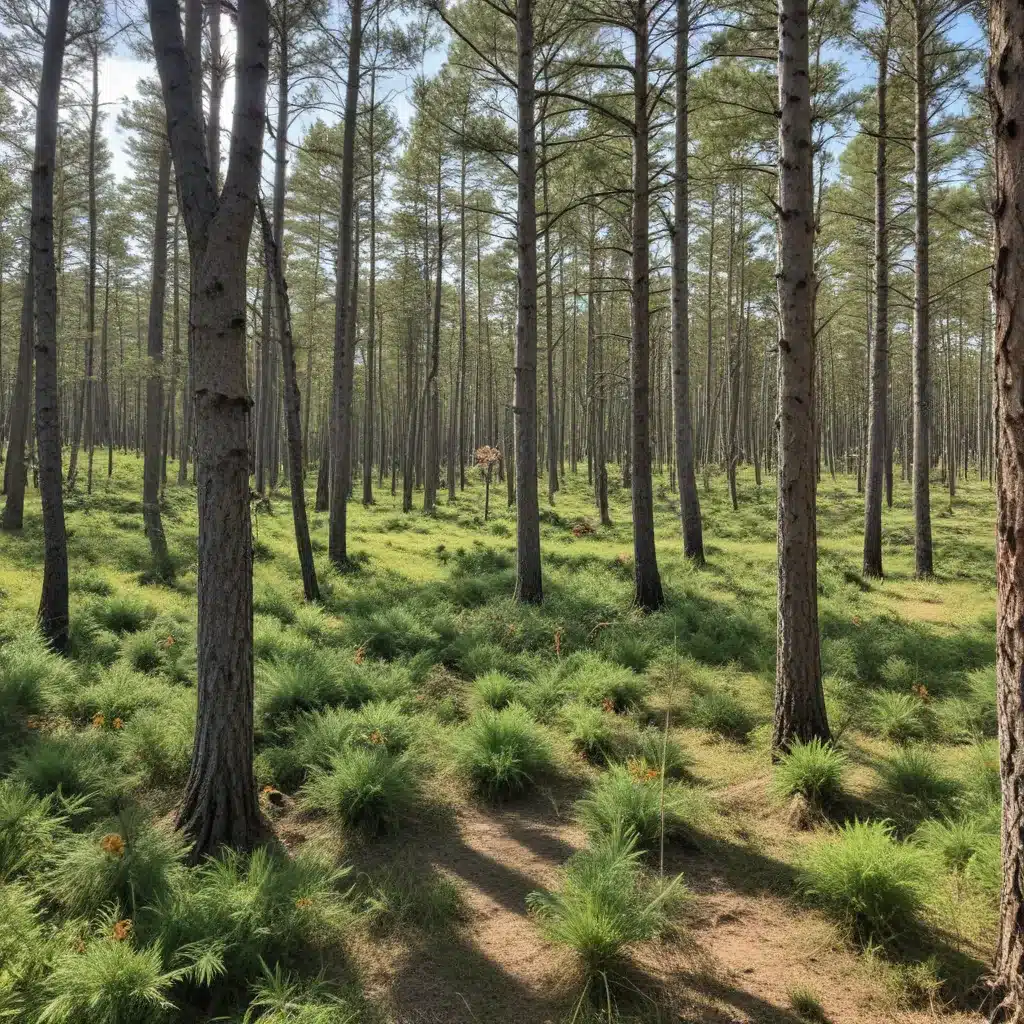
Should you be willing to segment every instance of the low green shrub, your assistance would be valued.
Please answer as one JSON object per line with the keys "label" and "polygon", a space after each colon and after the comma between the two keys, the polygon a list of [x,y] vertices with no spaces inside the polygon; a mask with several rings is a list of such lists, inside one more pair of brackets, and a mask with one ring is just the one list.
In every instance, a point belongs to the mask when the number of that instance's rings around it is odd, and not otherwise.
{"label": "low green shrub", "polygon": [[498,798],[516,795],[533,785],[542,774],[550,769],[552,764],[550,749],[545,737],[522,705],[513,704],[499,711],[483,709],[474,714],[460,731],[456,739],[455,754],[456,769],[479,793],[489,798]]}
{"label": "low green shrub", "polygon": [[72,915],[90,916],[106,905],[115,903],[124,908],[133,916],[166,895],[186,851],[184,840],[178,833],[153,823],[138,808],[130,808],[84,833],[76,834],[66,840],[48,885],[49,894]]}
{"label": "low green shrub", "polygon": [[610,714],[601,708],[577,701],[567,705],[562,710],[562,719],[569,739],[576,751],[591,760],[602,764],[610,759],[614,747],[615,735]]}
{"label": "low green shrub", "polygon": [[875,695],[870,712],[870,723],[876,733],[894,742],[903,744],[924,738],[928,732],[926,706],[920,698],[910,693],[885,691]]}
{"label": "low green shrub", "polygon": [[659,770],[642,762],[632,762],[627,766],[613,765],[595,781],[588,794],[576,803],[576,815],[591,837],[611,836],[618,833],[635,835],[639,849],[649,851],[657,849],[660,841],[663,814],[666,837],[684,836],[694,843],[701,834],[712,830],[713,806],[707,794],[700,790],[675,783],[666,783],[663,795]]}
{"label": "low green shrub", "polygon": [[950,814],[962,792],[960,783],[946,774],[936,755],[922,744],[902,748],[889,758],[884,759],[878,767],[882,788],[882,797],[893,818],[904,825],[913,825],[926,818]]}
{"label": "low green shrub", "polygon": [[663,885],[644,870],[635,836],[618,832],[597,838],[591,847],[574,855],[563,868],[561,888],[552,892],[533,892],[527,898],[528,905],[537,916],[542,933],[547,940],[571,948],[580,958],[588,985],[608,973],[629,945],[654,938],[666,930],[686,893],[680,875]]}
{"label": "low green shrub", "polygon": [[642,761],[646,766],[656,768],[660,774],[663,761],[666,779],[681,779],[689,774],[695,763],[694,758],[690,755],[670,736],[666,737],[662,727],[651,725],[640,729],[633,734],[627,736],[621,753],[629,760]]}
{"label": "low green shrub", "polygon": [[167,1019],[175,1008],[169,997],[173,986],[181,977],[180,972],[165,970],[161,948],[158,944],[138,948],[132,941],[103,937],[88,942],[82,951],[69,950],[56,958],[48,986],[53,994],[39,1018],[39,1024],[144,1024]]}
{"label": "low green shrub", "polygon": [[172,701],[161,707],[134,713],[120,734],[120,752],[122,763],[128,771],[139,776],[142,781],[153,786],[171,788],[183,785],[187,776],[192,755],[196,709],[195,692],[179,691]]}
{"label": "low green shrub", "polygon": [[523,685],[499,672],[490,671],[473,680],[470,689],[470,703],[476,707],[486,707],[496,710],[500,710],[517,700]]}
{"label": "low green shrub", "polygon": [[127,594],[114,594],[101,601],[96,602],[91,609],[92,615],[100,625],[116,634],[134,633],[142,629],[156,617],[156,609],[138,596]]}
{"label": "low green shrub", "polygon": [[773,787],[778,794],[785,797],[799,795],[818,806],[825,806],[832,802],[841,794],[843,775],[847,761],[846,754],[831,744],[824,744],[816,738],[807,743],[796,739],[787,752],[782,755],[774,770]]}
{"label": "low green shrub", "polygon": [[939,820],[931,819],[922,823],[915,832],[913,838],[916,843],[936,857],[947,870],[963,873],[978,852],[989,840],[994,833],[983,820],[974,817],[962,816],[957,818]]}
{"label": "low green shrub", "polygon": [[68,815],[53,793],[41,797],[31,791],[25,784],[4,778],[0,783],[0,883],[4,883],[18,875],[30,874],[52,861],[60,844],[67,838]]}
{"label": "low green shrub", "polygon": [[756,724],[754,717],[731,689],[717,687],[693,694],[687,713],[689,723],[721,737],[744,742]]}
{"label": "low green shrub", "polygon": [[225,970],[213,993],[225,1008],[234,1004],[232,999],[248,990],[253,978],[260,976],[263,963],[281,963],[284,968],[300,966],[318,951],[338,941],[351,914],[343,889],[348,869],[340,869],[315,850],[304,849],[289,858],[260,847],[248,857],[229,851],[182,875],[154,913],[156,935],[164,949],[211,948],[218,950]]}
{"label": "low green shrub", "polygon": [[924,905],[929,880],[928,857],[917,847],[901,843],[895,838],[891,826],[885,823],[856,821],[843,826],[833,834],[818,838],[807,851],[802,867],[802,884],[804,891],[862,942],[888,943],[913,928]]}
{"label": "low green shrub", "polygon": [[113,734],[95,729],[85,733],[64,732],[39,735],[17,758],[12,769],[12,778],[23,783],[37,795],[57,794],[64,799],[82,798],[92,811],[100,815],[112,809],[123,793],[128,780],[121,778],[116,770],[117,748]]}
{"label": "low green shrub", "polygon": [[649,688],[649,683],[645,678],[626,668],[613,664],[596,654],[588,652],[572,656],[568,661],[565,678],[568,687],[579,699],[620,713],[641,708],[644,704]]}
{"label": "low green shrub", "polygon": [[303,789],[303,799],[306,806],[322,811],[341,825],[362,829],[371,834],[396,828],[415,803],[418,795],[418,781],[416,767],[408,754],[393,754],[382,745],[375,747],[353,746],[333,756],[327,768],[313,768]]}

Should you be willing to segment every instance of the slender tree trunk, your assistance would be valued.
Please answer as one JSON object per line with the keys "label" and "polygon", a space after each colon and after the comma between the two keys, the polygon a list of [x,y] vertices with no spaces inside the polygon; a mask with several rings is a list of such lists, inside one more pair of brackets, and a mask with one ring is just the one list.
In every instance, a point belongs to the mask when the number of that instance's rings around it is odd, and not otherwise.
{"label": "slender tree trunk", "polygon": [[347,540],[347,500],[350,480],[351,412],[354,371],[354,325],[356,313],[351,286],[355,256],[353,251],[354,229],[355,138],[359,93],[362,28],[362,0],[352,0],[350,7],[351,15],[343,140],[334,345],[333,400],[331,423],[331,453],[329,557],[336,566],[344,568],[348,565]]}
{"label": "slender tree trunk", "polygon": [[926,54],[929,26],[925,0],[915,0],[915,169],[915,275],[913,365],[913,486],[915,530],[915,568],[918,576],[930,576],[933,571],[932,540],[930,513],[930,455],[931,403],[929,374],[930,316],[929,281],[929,255],[928,106],[930,90],[929,69]]}
{"label": "slender tree trunk", "polygon": [[814,274],[814,203],[807,0],[779,0],[779,93],[781,113],[779,135],[778,305],[780,313],[780,367],[778,505],[778,630],[773,749],[786,750],[794,740],[830,739],[821,680],[817,603],[816,554],[816,457],[813,384],[815,367]]}
{"label": "slender tree trunk", "polygon": [[54,210],[53,185],[57,154],[58,108],[69,6],[68,0],[52,0],[48,15],[36,118],[35,152],[32,173],[32,216],[31,239],[35,298],[36,425],[44,542],[44,564],[39,616],[40,632],[55,651],[66,652],[69,636],[67,536],[64,517],[57,356],[57,287],[53,227]]}
{"label": "slender tree trunk", "polygon": [[32,253],[30,245],[22,302],[18,356],[14,396],[11,407],[11,424],[5,472],[6,496],[2,524],[3,530],[20,530],[23,525],[24,501],[27,482],[28,458],[26,447],[30,440],[33,354],[34,284]]}
{"label": "slender tree trunk", "polygon": [[631,412],[631,441],[630,450],[634,548],[635,604],[645,611],[655,610],[663,604],[664,596],[656,558],[650,440],[650,394],[649,223],[648,16],[647,0],[637,0],[635,27],[632,249],[632,341],[630,352]]}
{"label": "slender tree trunk", "polygon": [[375,396],[375,349],[377,320],[376,311],[376,199],[375,128],[375,104],[376,68],[371,73],[368,124],[369,192],[369,257],[367,331],[366,346],[364,431],[363,442],[363,505],[370,505],[374,502],[372,482]]}
{"label": "slender tree trunk", "polygon": [[515,392],[513,408],[515,432],[515,483],[517,518],[517,555],[515,597],[521,602],[538,603],[543,599],[537,476],[537,315],[536,176],[534,37],[532,0],[517,0],[516,11],[518,65],[517,80],[518,124],[518,195],[517,240],[519,286],[515,349]]}
{"label": "slender tree trunk", "polygon": [[881,577],[883,573],[882,556],[882,509],[889,381],[889,329],[888,306],[889,274],[887,150],[888,32],[887,25],[883,30],[885,34],[878,56],[877,96],[878,116],[875,168],[875,216],[874,261],[875,296],[874,327],[871,361],[863,566],[865,576]]}
{"label": "slender tree trunk", "polygon": [[152,279],[147,338],[147,363],[146,408],[143,489],[143,519],[152,554],[155,574],[161,578],[168,578],[172,571],[160,510],[161,435],[163,416],[163,338],[166,286],[171,159],[169,150],[164,146],[160,154],[156,198],[156,214],[153,242]]}
{"label": "slender tree trunk", "polygon": [[281,258],[280,242],[274,233],[261,203],[258,203],[267,271],[275,291],[276,328],[281,350],[284,392],[284,405],[290,490],[297,549],[304,588],[304,596],[307,601],[318,601],[320,596],[307,518],[303,484],[302,461],[301,406],[295,361],[289,298]]}

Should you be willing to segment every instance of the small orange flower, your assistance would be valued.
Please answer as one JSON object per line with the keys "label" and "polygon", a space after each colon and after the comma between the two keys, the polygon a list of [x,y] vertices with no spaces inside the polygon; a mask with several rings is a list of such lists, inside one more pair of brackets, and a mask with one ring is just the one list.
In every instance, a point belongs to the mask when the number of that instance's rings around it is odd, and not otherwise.
{"label": "small orange flower", "polygon": [[119,730],[123,728],[123,720],[119,717],[115,717],[112,722],[112,726],[114,730]]}
{"label": "small orange flower", "polygon": [[116,922],[112,931],[112,937],[114,941],[120,942],[126,940],[131,933],[133,925],[131,919],[123,919]]}
{"label": "small orange flower", "polygon": [[104,836],[100,842],[100,846],[103,851],[115,857],[123,857],[125,850],[125,842],[121,835],[115,833],[111,833]]}
{"label": "small orange flower", "polygon": [[363,663],[365,659],[366,650],[365,645],[360,645],[356,650],[354,660],[355,664],[359,665]]}
{"label": "small orange flower", "polygon": [[92,719],[92,727],[98,729],[103,727],[105,723],[105,716],[101,713],[97,712]]}
{"label": "small orange flower", "polygon": [[371,744],[378,745],[385,743],[385,738],[379,730],[375,729],[368,735],[368,740]]}

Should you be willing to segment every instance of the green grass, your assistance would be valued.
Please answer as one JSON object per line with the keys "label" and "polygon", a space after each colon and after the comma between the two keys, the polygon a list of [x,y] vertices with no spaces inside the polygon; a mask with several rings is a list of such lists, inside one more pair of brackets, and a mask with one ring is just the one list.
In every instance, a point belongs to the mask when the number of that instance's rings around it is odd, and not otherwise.
{"label": "green grass", "polygon": [[846,755],[833,746],[815,739],[807,743],[797,741],[792,744],[788,752],[783,755],[775,769],[773,783],[776,792],[785,797],[799,795],[818,806],[825,806],[835,801],[842,791],[843,774],[847,763]]}
{"label": "green grass", "polygon": [[[68,502],[72,651],[69,660],[48,653],[33,632],[42,541],[37,501],[30,500],[23,535],[0,534],[0,913],[23,942],[9,949],[0,928],[0,961],[15,965],[16,982],[0,971],[0,1012],[92,1020],[81,999],[130,1020],[257,1019],[273,1022],[371,1020],[356,995],[365,967],[349,963],[349,949],[442,948],[476,1019],[509,1017],[502,988],[478,963],[469,886],[489,886],[487,868],[516,886],[516,913],[532,881],[490,851],[466,851],[458,826],[469,814],[564,872],[534,919],[539,932],[575,952],[586,969],[614,973],[638,943],[674,939],[675,910],[654,921],[645,910],[661,891],[651,875],[661,847],[661,770],[664,751],[666,869],[689,863],[740,903],[766,896],[786,907],[772,927],[804,929],[808,902],[826,910],[859,946],[899,948],[908,928],[938,950],[919,979],[887,959],[867,957],[880,1015],[894,1017],[925,983],[950,987],[959,976],[941,944],[955,935],[961,959],[988,955],[999,903],[998,761],[994,737],[992,498],[987,486],[966,480],[950,515],[933,515],[937,578],[915,579],[909,489],[897,480],[894,509],[884,511],[886,577],[876,582],[860,578],[862,506],[852,478],[823,476],[819,493],[819,607],[827,709],[836,747],[796,749],[773,768],[769,746],[776,636],[774,492],[740,472],[740,509],[734,512],[718,475],[700,492],[709,565],[698,571],[681,556],[675,499],[665,477],[655,478],[656,535],[667,605],[649,616],[633,610],[629,493],[611,479],[612,526],[597,526],[583,476],[569,477],[541,520],[545,602],[528,608],[513,602],[515,524],[500,487],[492,491],[492,522],[484,529],[478,481],[431,517],[399,511],[385,487],[372,507],[348,506],[353,573],[333,572],[326,559],[326,516],[311,516],[323,601],[304,606],[286,493],[258,515],[255,568],[256,770],[259,779],[296,799],[270,811],[291,856],[263,852],[184,869],[170,824],[190,764],[195,710],[196,496],[168,481],[164,521],[178,576],[173,586],[153,581],[140,520],[140,463],[118,454],[115,478]],[[828,807],[831,824],[799,832],[774,793],[800,793]],[[579,865],[559,841],[540,846],[537,834],[562,828],[589,841],[596,868]],[[853,955],[832,942],[822,952],[826,978],[858,969]],[[98,843],[123,828],[130,855],[113,859]],[[129,942],[111,941],[114,907],[133,923]],[[792,1015],[816,1019],[792,988]],[[537,1012],[561,1020],[573,1007],[553,1004]],[[495,801],[532,792],[534,797],[506,807]]]}

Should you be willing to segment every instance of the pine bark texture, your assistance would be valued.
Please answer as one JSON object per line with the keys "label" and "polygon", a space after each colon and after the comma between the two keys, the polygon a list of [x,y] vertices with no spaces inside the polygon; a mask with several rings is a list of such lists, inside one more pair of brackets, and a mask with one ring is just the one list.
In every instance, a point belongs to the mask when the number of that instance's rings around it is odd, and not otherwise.
{"label": "pine bark texture", "polygon": [[875,166],[874,317],[870,372],[868,445],[865,504],[863,571],[866,576],[879,577],[883,575],[882,552],[882,513],[889,377],[889,263],[887,146],[888,38],[887,34],[878,53],[877,103],[878,113]]}
{"label": "pine bark texture", "polygon": [[57,156],[58,108],[70,0],[51,0],[45,36],[39,98],[37,106],[35,148],[32,175],[31,255],[34,280],[36,388],[36,426],[44,543],[43,581],[38,615],[41,633],[54,650],[65,653],[69,640],[69,616],[67,539],[63,503],[63,485],[57,345],[57,281],[54,244],[54,180]]}
{"label": "pine bark texture", "polygon": [[515,597],[522,602],[539,603],[543,597],[542,584],[537,469],[537,300],[536,149],[534,64],[534,34],[532,0],[518,0],[516,11],[518,66],[517,90],[518,110],[518,212],[517,241],[519,290],[514,363],[515,390],[513,403],[515,456],[515,496],[517,515],[517,551]]}
{"label": "pine bark texture", "polygon": [[197,721],[190,769],[178,815],[178,825],[192,841],[192,859],[198,861],[224,847],[247,851],[269,838],[259,807],[253,770],[252,542],[249,497],[249,429],[252,401],[248,388],[246,353],[246,259],[260,180],[269,56],[268,12],[265,0],[239,0],[235,75],[236,101],[224,189],[218,194],[215,173],[208,159],[194,68],[186,52],[177,0],[149,0],[150,25],[167,115],[169,141],[193,267],[192,323],[199,535],[198,554]]}
{"label": "pine bark texture", "polygon": [[913,344],[913,495],[915,527],[915,569],[918,576],[930,576],[933,571],[931,522],[930,517],[930,451],[931,403],[929,370],[930,340],[929,243],[929,192],[928,109],[929,89],[926,53],[929,27],[925,9],[926,0],[916,0],[914,5],[915,23],[915,96],[914,181],[915,203],[915,278]]}
{"label": "pine bark texture", "polygon": [[814,206],[807,0],[779,0],[779,153],[778,302],[780,314],[780,346],[778,432],[778,593],[777,658],[773,747],[786,750],[794,740],[830,739],[821,681],[817,602],[816,561],[816,445],[813,386],[815,361],[814,289]]}
{"label": "pine bark texture", "polygon": [[350,9],[351,20],[348,47],[348,64],[343,135],[337,274],[330,464],[329,558],[337,567],[348,567],[347,536],[347,505],[351,464],[351,411],[354,373],[355,347],[354,319],[356,314],[352,285],[354,260],[355,162],[356,119],[358,110],[362,35],[362,0],[353,0]]}
{"label": "pine bark texture", "polygon": [[143,482],[143,520],[153,559],[154,571],[160,578],[170,575],[171,567],[160,509],[161,457],[164,395],[163,386],[163,334],[167,265],[169,201],[171,163],[169,150],[164,146],[159,158],[152,266],[152,279],[147,336],[147,353],[148,373],[146,385],[146,409]]}
{"label": "pine bark texture", "polygon": [[989,96],[993,115],[995,188],[994,207],[995,261],[993,280],[995,315],[994,355],[995,369],[997,504],[996,556],[997,578],[997,700],[1002,798],[1002,884],[1000,929],[995,968],[995,984],[1002,1000],[991,1019],[1016,1024],[1024,1022],[1024,6],[1015,0],[993,0],[990,10],[990,40]]}
{"label": "pine bark texture", "polygon": [[656,558],[650,428],[650,341],[649,210],[648,13],[646,0],[637,2],[635,27],[632,247],[632,334],[630,352],[631,414],[630,450],[634,551],[634,604],[645,611],[657,610],[665,601]]}

